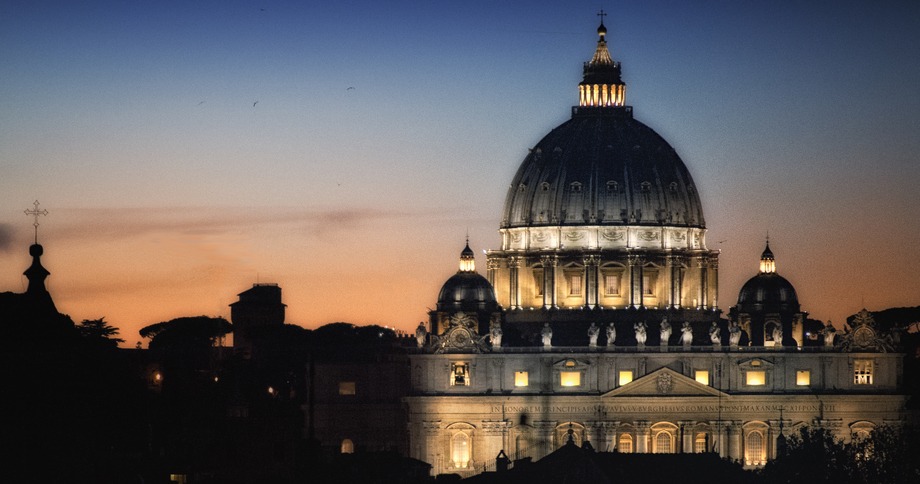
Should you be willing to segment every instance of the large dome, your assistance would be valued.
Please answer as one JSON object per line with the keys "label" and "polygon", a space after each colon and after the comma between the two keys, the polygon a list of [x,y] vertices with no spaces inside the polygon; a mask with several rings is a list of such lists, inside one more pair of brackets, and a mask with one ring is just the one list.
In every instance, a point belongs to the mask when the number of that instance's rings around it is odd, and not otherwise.
{"label": "large dome", "polygon": [[705,224],[700,199],[689,171],[672,147],[652,129],[633,118],[631,108],[625,107],[574,107],[572,118],[550,132],[532,149],[519,168],[509,188],[503,212],[502,228],[560,225],[659,225],[704,228]]}

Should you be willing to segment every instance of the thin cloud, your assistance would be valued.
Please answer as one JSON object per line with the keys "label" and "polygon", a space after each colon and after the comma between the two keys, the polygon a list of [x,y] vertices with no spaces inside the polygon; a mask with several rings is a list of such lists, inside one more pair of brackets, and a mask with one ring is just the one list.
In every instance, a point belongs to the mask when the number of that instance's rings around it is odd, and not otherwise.
{"label": "thin cloud", "polygon": [[9,252],[12,248],[13,245],[14,231],[11,224],[0,224],[0,252]]}
{"label": "thin cloud", "polygon": [[306,210],[302,209],[270,207],[260,208],[243,208],[221,207],[217,208],[186,207],[180,208],[67,209],[71,223],[55,228],[54,238],[78,240],[107,238],[113,240],[147,236],[158,233],[198,236],[216,236],[240,234],[270,226],[292,226],[301,228],[308,236],[319,237],[352,230],[371,224],[390,223],[396,220],[429,215],[422,213],[402,212],[370,208],[352,209]]}

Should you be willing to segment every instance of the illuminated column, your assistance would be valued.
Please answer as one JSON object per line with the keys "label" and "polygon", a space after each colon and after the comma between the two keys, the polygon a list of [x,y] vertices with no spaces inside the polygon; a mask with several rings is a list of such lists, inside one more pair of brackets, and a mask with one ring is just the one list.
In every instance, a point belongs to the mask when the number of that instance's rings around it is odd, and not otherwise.
{"label": "illuminated column", "polygon": [[769,426],[766,453],[766,460],[772,460],[776,458],[777,452],[777,442],[782,426],[780,420],[770,420],[768,422]]}
{"label": "illuminated column", "polygon": [[740,460],[743,460],[742,449],[742,429],[740,424],[737,420],[730,423],[729,440],[729,459]]}
{"label": "illuminated column", "polygon": [[441,456],[438,449],[440,429],[440,421],[425,421],[421,423],[423,428],[421,433],[424,440],[422,444],[422,451],[424,456],[423,461],[432,463],[435,467],[434,470],[436,474],[442,473],[441,464],[440,460]]}
{"label": "illuminated column", "polygon": [[545,255],[540,257],[544,273],[543,279],[544,287],[543,295],[544,301],[544,309],[557,308],[556,281],[556,273],[555,268],[558,262],[558,257],[554,255]]}
{"label": "illuminated column", "polygon": [[717,255],[709,257],[709,263],[711,283],[711,305],[713,309],[718,309],[718,296],[719,292],[718,277],[719,264]]}
{"label": "illuminated column", "polygon": [[728,433],[727,435],[728,425],[726,422],[716,421],[710,421],[710,426],[715,429],[714,437],[715,441],[715,450],[721,458],[728,458]]}
{"label": "illuminated column", "polygon": [[519,275],[519,269],[522,263],[522,258],[519,256],[512,256],[508,258],[509,274],[509,287],[510,309],[521,309],[520,298]]}
{"label": "illuminated column", "polygon": [[682,443],[680,452],[685,453],[693,453],[694,437],[692,428],[693,422],[691,421],[679,421],[678,423],[681,435],[681,439]]}
{"label": "illuminated column", "polygon": [[643,270],[644,258],[638,255],[628,255],[628,261],[630,276],[630,306],[637,309],[643,306]]}
{"label": "illuminated column", "polygon": [[601,258],[597,255],[588,255],[584,257],[584,276],[586,283],[586,302],[585,307],[589,309],[593,309],[596,307],[598,300],[598,266]]}
{"label": "illuminated column", "polygon": [[699,270],[699,292],[697,308],[706,308],[708,303],[707,298],[708,292],[706,259],[703,257],[697,257],[695,260],[697,267]]}
{"label": "illuminated column", "polygon": [[553,440],[556,422],[552,421],[534,421],[534,426],[538,442],[539,442],[539,449],[536,455],[532,456],[538,459],[549,454],[553,449]]}
{"label": "illuminated column", "polygon": [[648,421],[636,421],[636,453],[648,453],[648,443],[650,431],[650,425]]}
{"label": "illuminated column", "polygon": [[669,269],[668,273],[670,281],[670,307],[677,309],[681,308],[681,303],[682,291],[681,287],[683,282],[682,279],[682,270],[683,258],[679,256],[667,256],[667,262]]}
{"label": "illuminated column", "polygon": [[501,268],[501,262],[496,258],[489,257],[487,260],[487,278],[490,284],[495,288],[495,274],[497,270]]}

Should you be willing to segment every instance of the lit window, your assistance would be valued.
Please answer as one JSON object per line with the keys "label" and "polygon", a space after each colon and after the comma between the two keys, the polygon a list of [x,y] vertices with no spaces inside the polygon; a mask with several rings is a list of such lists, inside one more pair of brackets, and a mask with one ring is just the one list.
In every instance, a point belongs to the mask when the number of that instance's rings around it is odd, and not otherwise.
{"label": "lit window", "polygon": [[694,445],[694,453],[703,453],[708,451],[708,437],[706,433],[701,432],[696,434]]}
{"label": "lit window", "polygon": [[451,364],[451,386],[470,386],[469,375],[469,363],[456,362]]}
{"label": "lit window", "polygon": [[765,385],[766,381],[766,373],[762,369],[757,371],[746,371],[745,373],[746,379],[745,383],[749,386],[760,386]]}
{"label": "lit window", "polygon": [[582,293],[582,283],[583,279],[581,274],[568,274],[569,292],[569,296],[580,296]]}
{"label": "lit window", "polygon": [[560,374],[560,385],[563,387],[576,387],[581,385],[581,371],[561,371]]}
{"label": "lit window", "polygon": [[854,383],[858,385],[869,385],[873,384],[873,364],[871,360],[854,360]]}
{"label": "lit window", "polygon": [[765,457],[764,438],[760,431],[754,431],[749,433],[746,440],[747,445],[745,451],[745,464],[758,466],[765,464]]}
{"label": "lit window", "polygon": [[341,443],[340,449],[340,453],[345,454],[350,454],[354,453],[354,443],[349,439],[344,439]]}
{"label": "lit window", "polygon": [[604,294],[607,296],[617,296],[620,294],[619,287],[619,275],[608,274],[604,276]]}
{"label": "lit window", "polygon": [[709,385],[709,370],[695,370],[695,380],[700,383],[704,385]]}
{"label": "lit window", "polygon": [[643,294],[646,296],[653,296],[655,293],[655,287],[657,279],[657,274],[647,272],[643,274]]}
{"label": "lit window", "polygon": [[338,387],[338,391],[339,395],[356,395],[356,386],[354,381],[340,381]]}
{"label": "lit window", "polygon": [[672,453],[672,437],[670,433],[665,431],[662,431],[657,434],[655,438],[655,453]]}
{"label": "lit window", "polygon": [[633,453],[633,440],[631,435],[627,434],[621,434],[619,439],[617,448],[618,452],[625,453]]}
{"label": "lit window", "polygon": [[796,370],[796,386],[810,386],[810,370]]}
{"label": "lit window", "polygon": [[529,376],[527,371],[518,371],[514,373],[514,383],[515,387],[527,387],[529,384]]}
{"label": "lit window", "polygon": [[543,290],[544,279],[542,270],[538,270],[533,272],[534,282],[534,287],[536,296],[543,296],[544,291]]}
{"label": "lit window", "polygon": [[620,370],[618,377],[620,386],[625,385],[633,381],[633,371],[629,370]]}
{"label": "lit window", "polygon": [[458,432],[452,437],[450,442],[451,446],[451,459],[452,463],[455,468],[467,468],[470,460],[470,438],[465,432]]}

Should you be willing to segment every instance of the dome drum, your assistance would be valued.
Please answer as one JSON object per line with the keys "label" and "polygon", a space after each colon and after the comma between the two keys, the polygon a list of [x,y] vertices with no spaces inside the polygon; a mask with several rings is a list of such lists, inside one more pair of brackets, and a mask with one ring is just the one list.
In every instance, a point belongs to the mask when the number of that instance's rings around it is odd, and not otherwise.
{"label": "dome drum", "polygon": [[612,249],[652,249],[675,250],[705,250],[706,229],[675,226],[616,226],[598,225],[520,227],[500,229],[503,251],[554,250],[589,249],[603,250]]}

